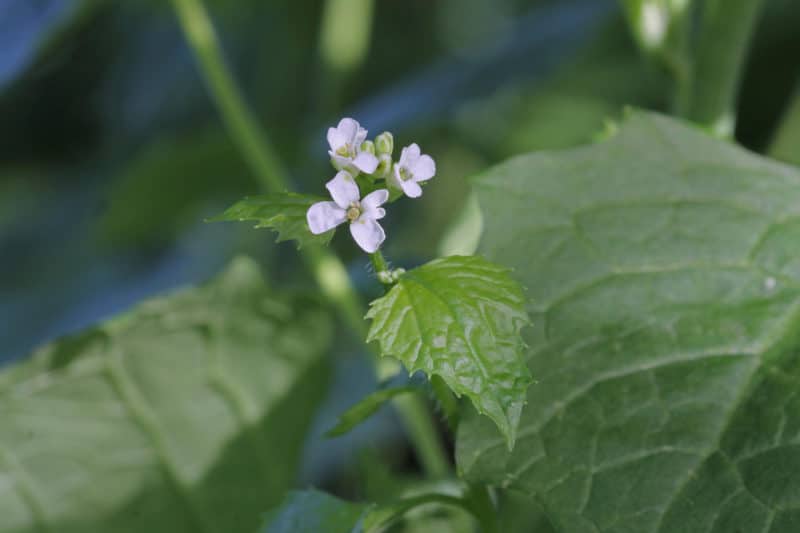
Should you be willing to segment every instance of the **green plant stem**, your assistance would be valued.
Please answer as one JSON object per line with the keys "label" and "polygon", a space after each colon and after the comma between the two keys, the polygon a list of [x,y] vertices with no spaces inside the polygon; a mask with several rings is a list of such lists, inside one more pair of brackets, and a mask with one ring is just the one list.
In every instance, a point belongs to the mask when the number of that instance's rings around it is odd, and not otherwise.
{"label": "green plant stem", "polygon": [[[423,505],[436,504],[459,508],[471,514],[483,525],[482,517],[477,515],[471,501],[465,498],[437,493],[431,493],[405,499],[390,505],[383,508],[380,507],[370,515],[367,518],[364,522],[367,533],[371,533],[385,530],[387,526],[411,510]],[[496,530],[483,528],[481,533],[496,533]]]}
{"label": "green plant stem", "polygon": [[449,428],[453,434],[456,432],[459,421],[459,410],[458,401],[446,382],[439,375],[434,375],[429,379],[431,388]]}
{"label": "green plant stem", "polygon": [[800,89],[798,89],[793,100],[785,113],[780,125],[775,134],[768,150],[768,155],[777,159],[796,165],[800,165]]}
{"label": "green plant stem", "polygon": [[403,422],[411,440],[415,445],[418,459],[423,469],[430,477],[438,479],[446,477],[450,472],[450,466],[445,453],[433,419],[422,397],[418,393],[398,397],[392,402],[403,418]]}
{"label": "green plant stem", "polygon": [[736,119],[735,108],[741,74],[751,36],[764,0],[705,0],[690,73],[678,91],[676,107],[679,114],[710,129],[719,136],[729,137],[733,135]]}
{"label": "green plant stem", "polygon": [[370,259],[375,270],[376,275],[381,272],[388,272],[389,268],[388,264],[380,249],[374,253],[370,255]]}
{"label": "green plant stem", "polygon": [[464,500],[468,503],[468,507],[480,523],[482,533],[499,533],[497,514],[488,487],[484,485],[470,485]]}
{"label": "green plant stem", "polygon": [[[256,176],[262,189],[269,192],[283,192],[289,189],[288,174],[264,132],[260,129],[224,62],[217,36],[202,0],[172,0],[180,25],[193,52],[212,97],[229,132]],[[341,312],[347,324],[362,339],[366,338],[367,328],[364,319],[364,308],[340,260],[325,248],[306,247],[301,250],[303,258],[325,297]],[[450,467],[430,413],[419,397],[411,396],[396,404],[408,430],[410,438],[424,469],[430,476],[439,477],[448,474]]]}

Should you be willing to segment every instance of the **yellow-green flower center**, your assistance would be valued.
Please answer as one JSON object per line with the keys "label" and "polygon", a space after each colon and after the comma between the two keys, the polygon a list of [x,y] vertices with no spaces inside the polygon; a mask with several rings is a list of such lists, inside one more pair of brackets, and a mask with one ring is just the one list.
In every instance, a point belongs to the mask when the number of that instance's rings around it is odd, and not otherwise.
{"label": "yellow-green flower center", "polygon": [[345,157],[351,156],[351,148],[349,143],[345,143],[345,144],[341,146],[336,150],[336,154]]}
{"label": "yellow-green flower center", "polygon": [[356,221],[360,217],[362,212],[360,206],[359,202],[355,202],[346,210],[346,217],[351,223]]}
{"label": "yellow-green flower center", "polygon": [[407,167],[401,166],[399,170],[399,172],[400,176],[403,181],[407,181],[412,178],[412,175],[410,171]]}

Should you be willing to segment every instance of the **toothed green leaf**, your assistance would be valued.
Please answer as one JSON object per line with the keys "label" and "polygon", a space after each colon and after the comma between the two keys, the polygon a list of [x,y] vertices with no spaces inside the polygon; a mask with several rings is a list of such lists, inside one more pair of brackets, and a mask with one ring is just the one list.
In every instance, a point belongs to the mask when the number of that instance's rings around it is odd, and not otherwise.
{"label": "toothed green leaf", "polygon": [[277,233],[276,242],[295,240],[299,249],[304,245],[315,244],[328,244],[336,231],[332,230],[319,235],[312,234],[307,224],[306,213],[312,204],[326,199],[314,196],[287,192],[267,194],[257,196],[245,197],[221,214],[208,220],[213,222],[222,221],[256,221],[255,228],[269,228]]}
{"label": "toothed green leaf", "polygon": [[379,341],[382,355],[398,358],[411,373],[420,370],[431,376],[439,375],[457,395],[466,395],[480,412],[486,414],[498,427],[509,447],[513,446],[527,388],[532,380],[522,357],[521,328],[528,323],[522,290],[506,269],[477,256],[452,256],[433,261],[404,274],[385,296],[374,301],[367,315],[372,321],[367,341]]}

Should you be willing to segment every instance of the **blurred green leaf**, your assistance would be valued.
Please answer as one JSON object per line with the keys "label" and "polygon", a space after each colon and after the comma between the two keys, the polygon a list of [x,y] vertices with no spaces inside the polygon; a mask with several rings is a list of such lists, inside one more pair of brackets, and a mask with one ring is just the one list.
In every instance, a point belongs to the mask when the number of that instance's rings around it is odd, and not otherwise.
{"label": "blurred green leaf", "polygon": [[271,511],[267,515],[262,533],[360,533],[364,531],[362,524],[372,505],[364,504],[350,503],[316,490],[307,491],[294,491],[289,493],[280,507]]}
{"label": "blurred green leaf", "polygon": [[420,507],[434,505],[460,508],[464,505],[463,500],[457,497],[439,493],[429,493],[380,504],[351,503],[313,489],[305,491],[293,491],[288,494],[281,506],[267,513],[262,533],[378,533],[413,509]]}
{"label": "blurred green leaf", "polygon": [[557,533],[539,505],[528,496],[514,491],[503,491],[498,493],[497,510],[499,529],[502,533]]}
{"label": "blurred green leaf", "polygon": [[336,425],[326,433],[326,436],[333,437],[344,435],[363,422],[375,413],[386,403],[398,395],[417,392],[419,389],[412,386],[404,386],[402,387],[392,387],[379,390],[370,394],[354,405],[341,415],[340,415]]}
{"label": "blurred green leaf", "polygon": [[322,355],[331,335],[329,318],[312,300],[275,294],[265,287],[255,264],[248,259],[238,259],[213,284],[145,302],[130,312],[79,335],[49,344],[23,363],[5,369],[0,378],[0,531],[11,533],[54,531],[61,533],[208,532],[255,531],[262,510],[277,503],[295,477],[298,459],[309,423],[325,390],[327,365]]}
{"label": "blurred green leaf", "polygon": [[311,205],[325,199],[315,196],[286,192],[247,197],[233,205],[220,215],[214,217],[209,221],[257,221],[255,228],[271,228],[277,233],[277,242],[289,240],[295,240],[299,249],[304,245],[315,244],[323,245],[329,243],[336,230],[331,230],[318,235],[312,234],[307,223],[306,214]]}
{"label": "blurred green leaf", "polygon": [[537,326],[526,334],[528,367],[538,382],[529,389],[514,453],[508,452],[485,419],[466,412],[457,437],[457,464],[469,481],[494,484],[525,493],[531,502],[539,502],[556,531],[620,533],[624,531],[693,532],[765,531],[788,532],[797,530],[800,478],[794,474],[800,464],[798,385],[800,378],[800,269],[797,252],[800,235],[800,172],[712,138],[686,124],[654,114],[635,111],[606,142],[563,152],[519,156],[486,172],[475,184],[484,216],[485,230],[480,249],[492,260],[510,266],[528,288],[527,305]]}
{"label": "blurred green leaf", "polygon": [[200,222],[204,210],[219,205],[220,199],[235,198],[257,188],[237,150],[222,130],[215,129],[176,137],[160,139],[146,147],[111,185],[107,209],[100,222],[100,231],[104,240],[114,245],[164,244],[173,239],[189,226]]}
{"label": "blurred green leaf", "polygon": [[520,329],[528,323],[521,287],[509,276],[508,270],[476,256],[453,256],[433,261],[404,274],[385,296],[372,302],[367,316],[372,322],[367,341],[379,341],[382,355],[398,358],[411,373],[422,369],[428,376],[439,375],[458,396],[467,395],[481,413],[485,413],[499,428],[509,447],[513,446],[526,389],[532,380],[523,362]]}
{"label": "blurred green leaf", "polygon": [[3,47],[0,56],[0,90],[12,81],[32,63],[40,53],[50,45],[58,33],[63,31],[98,3],[85,0],[40,0],[36,3],[25,0],[6,0],[0,8],[0,32],[3,36]]}

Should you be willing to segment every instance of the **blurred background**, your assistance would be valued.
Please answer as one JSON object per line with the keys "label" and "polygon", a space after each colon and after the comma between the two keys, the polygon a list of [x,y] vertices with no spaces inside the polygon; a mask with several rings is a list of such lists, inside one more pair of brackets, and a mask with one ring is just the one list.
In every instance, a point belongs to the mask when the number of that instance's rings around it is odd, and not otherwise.
{"label": "blurred background", "polygon": [[[242,224],[203,223],[242,196],[259,192],[258,182],[221,123],[168,1],[0,0],[0,365],[24,357],[35,346],[118,313],[150,295],[209,279],[235,254],[246,253],[259,259],[275,284],[309,284],[292,243],[273,244],[273,234]],[[402,201],[386,220],[388,258],[410,267],[440,254],[474,247],[480,224],[466,178],[514,154],[592,142],[628,105],[669,111],[674,91],[664,68],[641,51],[626,23],[625,1],[601,0],[210,0],[206,2],[223,44],[225,56],[259,122],[275,146],[298,191],[319,194],[331,175],[324,132],[343,116],[353,116],[374,135],[391,129],[398,147],[416,141],[438,161],[438,176],[412,214]],[[800,11],[795,0],[768,0],[744,72],[736,139],[747,147],[788,160],[800,158],[800,104],[794,102],[800,64]],[[344,358],[328,409],[335,414],[374,387],[364,363]],[[339,237],[332,243],[364,294],[376,292],[364,257],[348,239]],[[395,424],[386,417],[375,422],[390,433]],[[772,145],[778,131],[782,132],[780,146]]]}

